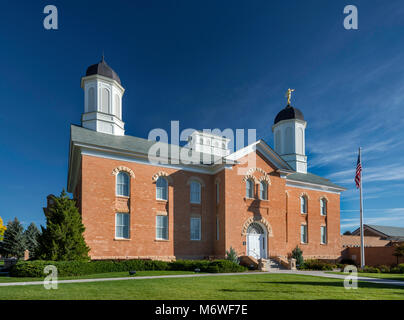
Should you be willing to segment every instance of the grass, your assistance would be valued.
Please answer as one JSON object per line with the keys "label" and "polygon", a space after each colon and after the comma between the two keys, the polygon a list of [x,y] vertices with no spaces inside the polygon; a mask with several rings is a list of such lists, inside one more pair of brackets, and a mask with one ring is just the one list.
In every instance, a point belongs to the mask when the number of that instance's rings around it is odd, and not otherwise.
{"label": "grass", "polygon": [[[366,277],[384,279],[388,279],[393,280],[404,281],[404,274],[383,273],[366,273],[358,272],[358,277]],[[342,272],[327,272],[325,273],[338,274],[342,274],[346,275],[346,273]]]}
{"label": "grass", "polygon": [[287,274],[252,274],[248,275],[226,276],[213,276],[186,278],[136,280],[122,280],[102,282],[65,284],[59,284],[57,290],[47,290],[42,286],[22,286],[0,287],[0,300],[15,299],[67,299],[71,300],[90,299],[120,299],[159,300],[163,299],[196,300],[223,299],[263,300],[294,299],[304,300],[321,299],[404,299],[404,288],[396,286],[359,282],[356,290],[346,290],[343,286],[343,280],[339,279],[323,278],[314,276]]}
{"label": "grass", "polygon": [[[59,280],[82,279],[110,278],[131,277],[127,271],[125,272],[115,272],[95,274],[78,276],[73,276],[59,277]],[[195,274],[195,272],[189,271],[137,271],[136,275],[132,277],[147,276],[172,275]],[[16,277],[0,276],[0,283],[15,282],[42,281],[45,277],[40,278],[26,277]]]}

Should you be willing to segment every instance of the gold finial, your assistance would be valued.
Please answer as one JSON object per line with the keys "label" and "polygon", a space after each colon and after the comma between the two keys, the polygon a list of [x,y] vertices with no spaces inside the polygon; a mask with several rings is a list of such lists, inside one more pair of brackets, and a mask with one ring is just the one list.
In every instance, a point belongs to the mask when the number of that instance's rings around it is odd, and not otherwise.
{"label": "gold finial", "polygon": [[285,97],[287,97],[287,105],[290,105],[290,101],[292,92],[296,90],[295,89],[291,89],[289,88],[286,93]]}

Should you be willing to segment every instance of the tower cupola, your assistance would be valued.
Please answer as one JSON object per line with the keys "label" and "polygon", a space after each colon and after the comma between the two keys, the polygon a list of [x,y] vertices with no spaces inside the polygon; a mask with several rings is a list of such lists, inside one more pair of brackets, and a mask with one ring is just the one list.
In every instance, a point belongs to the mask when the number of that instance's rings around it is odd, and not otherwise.
{"label": "tower cupola", "polygon": [[99,63],[92,65],[87,68],[86,74],[81,80],[81,86],[84,91],[84,112],[82,116],[82,126],[95,131],[116,135],[124,136],[124,123],[122,120],[122,99],[125,89],[122,87],[120,78],[114,70],[108,65],[103,57]]}
{"label": "tower cupola", "polygon": [[307,157],[305,154],[305,131],[307,123],[304,119],[303,113],[298,109],[290,105],[291,92],[295,90],[292,89],[288,89],[287,94],[288,101],[287,102],[287,106],[279,112],[275,118],[272,128],[274,135],[274,149],[296,172],[307,173]]}

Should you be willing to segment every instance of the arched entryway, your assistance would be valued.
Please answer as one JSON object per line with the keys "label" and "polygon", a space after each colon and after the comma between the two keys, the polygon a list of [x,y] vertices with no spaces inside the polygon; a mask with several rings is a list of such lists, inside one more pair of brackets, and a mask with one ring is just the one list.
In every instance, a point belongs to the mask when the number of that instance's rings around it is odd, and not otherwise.
{"label": "arched entryway", "polygon": [[266,258],[267,256],[267,235],[264,227],[260,223],[256,222],[252,222],[247,229],[246,237],[247,249],[247,253],[246,251],[247,256],[251,256],[257,259]]}

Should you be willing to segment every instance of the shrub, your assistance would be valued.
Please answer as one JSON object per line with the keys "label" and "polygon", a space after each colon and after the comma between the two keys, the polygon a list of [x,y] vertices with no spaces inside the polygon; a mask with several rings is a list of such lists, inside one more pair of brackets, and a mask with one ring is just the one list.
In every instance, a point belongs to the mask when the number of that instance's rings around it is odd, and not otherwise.
{"label": "shrub", "polygon": [[197,268],[202,272],[244,272],[246,268],[230,261],[226,260],[206,261],[208,260],[180,260],[172,262],[168,262],[151,260],[140,260],[104,260],[85,262],[87,261],[46,261],[42,260],[28,261],[21,261],[10,268],[10,276],[17,277],[44,277],[43,269],[47,265],[53,265],[57,267],[59,276],[73,276],[94,274],[98,273],[121,272],[133,270],[140,271],[156,270],[193,271]]}
{"label": "shrub", "polygon": [[310,260],[306,260],[303,264],[300,269],[307,270],[318,270],[329,271],[336,267],[335,265],[319,260],[312,259]]}
{"label": "shrub", "polygon": [[404,273],[404,263],[402,263],[398,265],[398,267],[400,271],[400,273]]}
{"label": "shrub", "polygon": [[347,265],[356,265],[356,263],[351,259],[342,259],[340,262],[340,264]]}
{"label": "shrub", "polygon": [[390,273],[390,267],[386,265],[381,265],[377,268],[379,269],[381,273]]}
{"label": "shrub", "polygon": [[391,267],[390,272],[391,273],[401,273],[401,272],[400,268],[396,266],[397,267]]}
{"label": "shrub", "polygon": [[378,268],[370,266],[363,266],[365,267],[361,270],[359,270],[359,272],[368,273],[380,273],[380,270]]}

